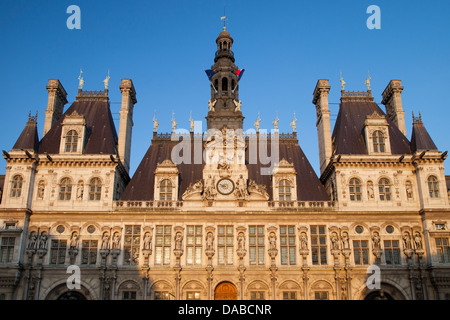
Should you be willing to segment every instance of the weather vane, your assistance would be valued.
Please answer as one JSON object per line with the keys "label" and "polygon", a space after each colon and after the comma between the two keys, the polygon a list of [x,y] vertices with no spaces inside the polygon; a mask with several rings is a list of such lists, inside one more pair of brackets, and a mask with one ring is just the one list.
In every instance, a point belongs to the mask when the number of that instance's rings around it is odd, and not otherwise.
{"label": "weather vane", "polygon": [[224,26],[223,25],[223,30],[226,30],[226,20],[227,20],[226,16],[225,7],[224,8],[224,15],[220,18],[223,22]]}

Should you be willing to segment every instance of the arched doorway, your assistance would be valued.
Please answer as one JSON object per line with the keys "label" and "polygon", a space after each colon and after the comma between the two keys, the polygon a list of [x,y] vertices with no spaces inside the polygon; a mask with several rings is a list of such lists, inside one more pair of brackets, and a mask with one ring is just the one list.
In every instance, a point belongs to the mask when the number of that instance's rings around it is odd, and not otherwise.
{"label": "arched doorway", "polygon": [[69,290],[64,293],[60,295],[57,299],[58,300],[86,300],[85,296],[82,294],[76,291],[71,291]]}
{"label": "arched doorway", "polygon": [[236,288],[232,283],[228,282],[222,282],[217,287],[216,286],[214,299],[217,300],[237,300],[237,292]]}
{"label": "arched doorway", "polygon": [[366,296],[364,300],[393,300],[393,299],[389,294],[384,292],[383,290],[378,290],[380,291],[376,291],[372,292]]}

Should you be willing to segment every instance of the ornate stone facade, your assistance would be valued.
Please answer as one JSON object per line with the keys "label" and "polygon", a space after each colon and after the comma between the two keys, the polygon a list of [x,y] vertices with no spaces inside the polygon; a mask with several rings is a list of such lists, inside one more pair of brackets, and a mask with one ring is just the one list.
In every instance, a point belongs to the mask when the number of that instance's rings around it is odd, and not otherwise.
{"label": "ornate stone facade", "polygon": [[[156,124],[151,146],[131,179],[128,172],[133,110],[137,100],[132,80],[123,78],[119,135],[114,129],[106,91],[87,92],[79,89],[77,99],[64,114],[61,107],[66,103],[66,92],[58,80],[49,80],[49,97],[43,139],[37,139],[36,119],[32,119],[11,151],[3,153],[7,163],[0,209],[0,299],[6,299],[271,299],[448,299],[450,295],[450,209],[443,163],[447,155],[437,149],[420,121],[415,121],[411,141],[405,135],[400,79],[391,81],[382,96],[388,116],[374,103],[371,92],[343,92],[336,126],[331,132],[328,94],[331,89],[326,79],[319,79],[312,96],[317,115],[321,176],[317,177],[297,142],[295,122],[292,134],[280,134],[277,128],[268,134],[261,131],[242,133],[244,103],[238,97],[239,83],[230,34],[225,29],[217,39],[207,119],[210,133],[184,135],[189,142],[182,146],[170,139],[177,133],[158,134]],[[68,267],[74,265],[81,269],[80,288],[67,290]],[[190,147],[189,161],[178,162],[171,154],[179,147]]]}

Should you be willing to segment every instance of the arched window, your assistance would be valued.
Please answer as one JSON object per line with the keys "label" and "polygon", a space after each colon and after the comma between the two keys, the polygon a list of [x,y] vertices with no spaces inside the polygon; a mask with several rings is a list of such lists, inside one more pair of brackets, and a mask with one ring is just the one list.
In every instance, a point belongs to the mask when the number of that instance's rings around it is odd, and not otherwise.
{"label": "arched window", "polygon": [[224,77],[223,79],[222,77],[222,90],[223,92],[227,92],[228,90],[228,78]]}
{"label": "arched window", "polygon": [[379,196],[381,201],[389,201],[391,200],[391,196],[390,183],[388,179],[383,178],[379,180]]}
{"label": "arched window", "polygon": [[166,179],[160,182],[160,200],[172,201],[172,184],[170,180]]}
{"label": "arched window", "polygon": [[65,152],[75,152],[77,151],[78,141],[78,134],[75,130],[71,130],[66,134],[65,141]]}
{"label": "arched window", "polygon": [[21,192],[22,188],[23,180],[22,176],[18,175],[17,175],[13,177],[11,184],[11,191],[10,196],[13,198],[17,198],[21,196]]}
{"label": "arched window", "polygon": [[352,178],[350,181],[349,186],[350,201],[361,201],[361,185],[360,181],[356,178]]}
{"label": "arched window", "polygon": [[71,199],[72,187],[72,182],[70,178],[63,178],[60,183],[59,200],[69,200]]}
{"label": "arched window", "polygon": [[435,176],[431,176],[427,179],[428,183],[428,186],[430,198],[438,198],[439,196],[439,187],[438,180]]}
{"label": "arched window", "polygon": [[279,183],[279,201],[291,201],[291,186],[288,180],[281,180]]}
{"label": "arched window", "polygon": [[385,139],[383,133],[380,131],[375,131],[372,135],[373,144],[373,148],[374,152],[385,152]]}
{"label": "arched window", "polygon": [[89,187],[89,200],[93,201],[100,200],[101,198],[101,188],[102,190],[101,180],[98,178],[94,178],[90,180]]}

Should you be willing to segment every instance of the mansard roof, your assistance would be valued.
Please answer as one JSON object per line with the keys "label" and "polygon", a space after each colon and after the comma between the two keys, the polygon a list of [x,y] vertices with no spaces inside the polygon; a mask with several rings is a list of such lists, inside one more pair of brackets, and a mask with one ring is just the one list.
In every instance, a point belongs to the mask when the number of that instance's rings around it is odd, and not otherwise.
{"label": "mansard roof", "polygon": [[83,154],[117,154],[117,134],[108,101],[102,100],[77,99],[58,120],[41,140],[39,152],[41,153],[58,154],[60,149],[60,143],[62,128],[62,123],[65,117],[75,113],[84,116],[86,124],[86,133]]}
{"label": "mansard roof", "polygon": [[364,133],[364,129],[366,117],[375,114],[383,116],[387,119],[392,154],[411,154],[411,149],[410,142],[390,119],[374,101],[347,101],[343,100],[340,104],[339,112],[336,121],[332,137],[334,154],[368,154]]}
{"label": "mansard roof", "polygon": [[[159,138],[153,140],[148,150],[122,195],[120,200],[127,201],[143,201],[154,200],[154,174],[157,164],[171,158],[171,151],[178,142],[172,141],[168,138],[163,139]],[[297,139],[286,139],[280,138],[279,152],[279,160],[284,159],[294,164],[294,168],[297,174],[297,199],[300,201],[326,201],[330,199],[308,160],[299,145]],[[203,179],[204,160],[202,164],[194,164],[194,152],[192,152],[191,159],[191,164],[182,163],[177,165],[179,173],[179,181],[178,198],[179,200],[190,184]],[[269,200],[273,200],[272,179],[272,175],[261,175],[261,169],[270,165],[262,165],[260,161],[255,164],[249,163],[249,152],[247,148],[246,155],[246,162],[248,170],[248,181],[253,180],[258,184],[264,185],[269,195]],[[271,145],[269,140],[267,144],[267,155],[270,155],[270,151]]]}
{"label": "mansard roof", "polygon": [[18,139],[14,145],[12,150],[32,150],[35,152],[39,152],[39,141],[37,129],[37,123],[35,118],[29,118],[24,129]]}
{"label": "mansard roof", "polygon": [[412,152],[429,150],[433,150],[438,151],[437,147],[428,133],[422,121],[421,117],[417,118],[414,118],[411,139],[411,148]]}

